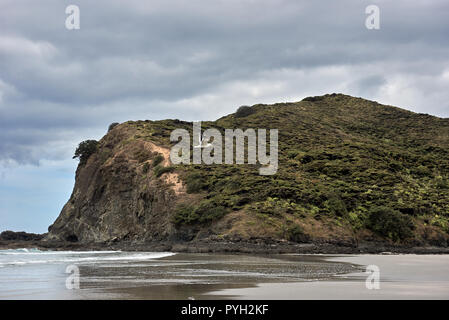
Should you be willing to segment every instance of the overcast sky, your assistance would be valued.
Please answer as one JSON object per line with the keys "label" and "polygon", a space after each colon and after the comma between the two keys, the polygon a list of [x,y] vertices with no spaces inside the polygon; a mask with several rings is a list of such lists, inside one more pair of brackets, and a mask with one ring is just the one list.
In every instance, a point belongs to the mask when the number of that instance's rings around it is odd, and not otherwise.
{"label": "overcast sky", "polygon": [[[60,0],[0,0],[0,231],[7,229],[45,232],[69,197],[73,186],[76,161],[71,158],[78,142],[87,139],[101,139],[110,123],[130,120],[176,118],[188,120],[212,120],[234,111],[238,106],[300,100],[307,96],[336,92],[359,96],[411,110],[449,118],[449,0],[331,0],[327,1],[265,0],[114,1]],[[365,8],[372,3],[380,7],[380,30],[367,30]],[[80,7],[80,30],[67,30],[65,9],[71,3]]]}

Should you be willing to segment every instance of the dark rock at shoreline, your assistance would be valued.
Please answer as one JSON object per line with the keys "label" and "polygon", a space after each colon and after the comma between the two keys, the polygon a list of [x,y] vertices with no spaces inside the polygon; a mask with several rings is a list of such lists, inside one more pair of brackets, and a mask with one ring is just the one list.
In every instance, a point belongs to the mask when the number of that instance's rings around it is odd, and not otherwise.
{"label": "dark rock at shoreline", "polygon": [[159,252],[165,251],[170,252],[197,253],[270,254],[449,254],[449,247],[433,246],[393,245],[388,243],[380,242],[364,242],[356,244],[315,242],[311,243],[299,243],[271,240],[273,241],[264,241],[260,239],[256,239],[251,241],[212,241],[208,240],[184,242],[174,241],[157,241],[145,242],[119,241],[80,243],[76,243],[68,241],[50,241],[46,240],[24,241],[0,241],[0,249],[35,248],[43,250],[51,250],[96,251],[109,250]]}
{"label": "dark rock at shoreline", "polygon": [[38,241],[42,239],[47,235],[45,234],[40,234],[28,233],[23,231],[17,232],[16,232],[8,230],[1,233],[0,234],[0,241]]}

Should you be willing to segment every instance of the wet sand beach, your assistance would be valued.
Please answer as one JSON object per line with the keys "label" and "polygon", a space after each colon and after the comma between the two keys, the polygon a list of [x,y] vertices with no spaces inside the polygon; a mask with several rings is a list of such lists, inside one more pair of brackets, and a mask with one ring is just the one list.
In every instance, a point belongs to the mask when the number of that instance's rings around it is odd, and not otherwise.
{"label": "wet sand beach", "polygon": [[413,299],[449,299],[449,255],[355,255],[351,256],[327,256],[322,258],[327,261],[342,262],[362,266],[366,271],[365,267],[369,265],[379,266],[379,289],[368,289],[365,283],[369,273],[363,272],[358,272],[335,276],[332,280],[286,283],[261,283],[252,288],[222,290],[208,293],[212,295],[228,296],[234,299],[269,299],[292,300],[299,299],[303,300],[316,299],[342,299],[357,300],[398,299],[402,300]]}
{"label": "wet sand beach", "polygon": [[[90,251],[83,252],[67,251],[57,252],[20,249],[0,251],[0,299],[203,299],[385,299],[449,299],[449,255],[306,255],[284,254],[260,255],[152,252]],[[377,265],[380,272],[380,290],[368,290],[364,284],[368,275],[365,271],[367,265]],[[65,272],[74,265],[79,269],[79,289],[68,289],[65,282],[73,274]]]}

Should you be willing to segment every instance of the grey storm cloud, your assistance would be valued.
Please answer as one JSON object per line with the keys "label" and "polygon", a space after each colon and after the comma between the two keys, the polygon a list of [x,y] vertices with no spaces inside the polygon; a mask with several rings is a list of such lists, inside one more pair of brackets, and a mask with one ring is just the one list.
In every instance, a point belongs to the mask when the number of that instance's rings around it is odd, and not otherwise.
{"label": "grey storm cloud", "polygon": [[[332,92],[343,92],[418,111],[445,117],[449,116],[449,18],[449,3],[445,0],[426,1],[422,0],[372,1],[353,0],[329,1],[266,0],[130,1],[62,1],[58,0],[28,1],[2,0],[0,6],[0,162],[37,163],[42,159],[60,159],[68,156],[78,141],[91,137],[100,138],[110,122],[144,118],[214,119],[233,111],[240,105],[301,99],[306,96]],[[81,29],[69,31],[65,27],[65,7],[70,4],[78,4],[81,14]],[[365,6],[378,4],[381,15],[381,30],[365,29]]]}

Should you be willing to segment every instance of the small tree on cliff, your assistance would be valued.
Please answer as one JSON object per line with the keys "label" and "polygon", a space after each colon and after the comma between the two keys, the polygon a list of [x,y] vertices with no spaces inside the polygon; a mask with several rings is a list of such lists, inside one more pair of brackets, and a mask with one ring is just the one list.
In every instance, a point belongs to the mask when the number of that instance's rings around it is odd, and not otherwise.
{"label": "small tree on cliff", "polygon": [[120,124],[117,122],[113,122],[115,123],[111,123],[108,128],[108,132],[112,130],[112,129],[118,125]]}
{"label": "small tree on cliff", "polygon": [[240,118],[248,116],[254,113],[255,111],[256,110],[248,106],[240,106],[237,110],[235,114],[236,119],[237,118]]}
{"label": "small tree on cliff", "polygon": [[97,151],[98,147],[98,141],[94,140],[87,140],[80,142],[77,148],[73,157],[74,158],[72,159],[79,158],[81,166],[82,165],[84,165],[87,161],[90,156]]}

